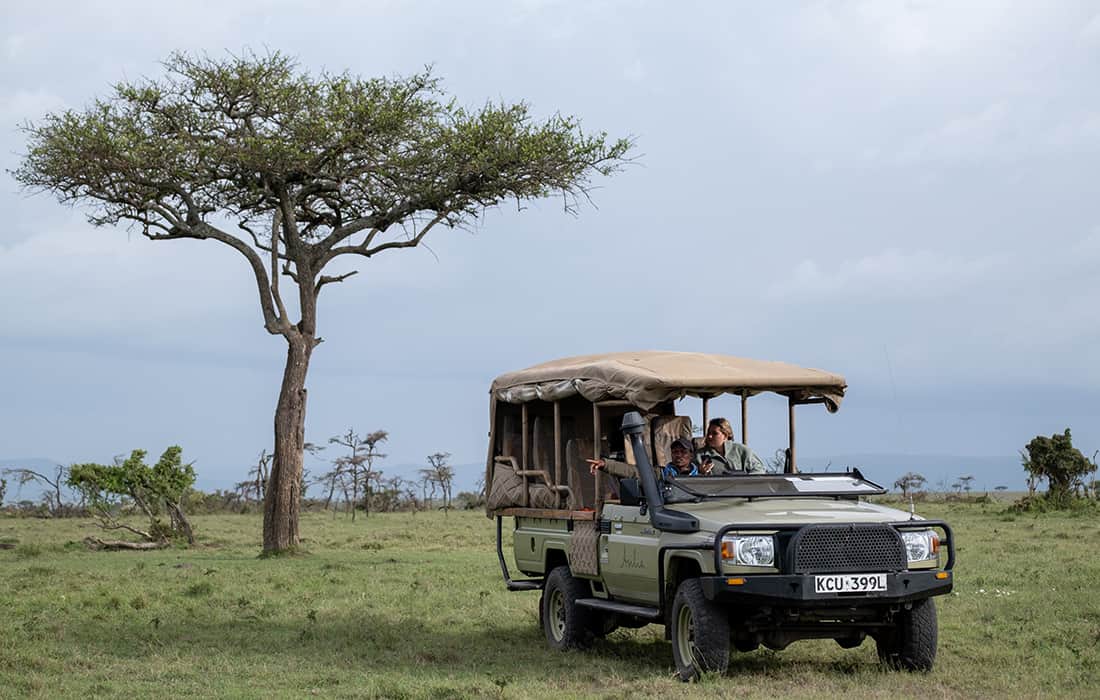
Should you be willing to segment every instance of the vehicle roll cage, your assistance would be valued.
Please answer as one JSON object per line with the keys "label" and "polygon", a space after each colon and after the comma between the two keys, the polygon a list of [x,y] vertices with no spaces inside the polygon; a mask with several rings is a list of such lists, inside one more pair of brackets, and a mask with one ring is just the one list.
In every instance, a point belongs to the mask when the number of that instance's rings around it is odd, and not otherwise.
{"label": "vehicle roll cage", "polygon": [[[539,470],[550,489],[560,489],[565,480],[561,398],[546,402],[552,405],[553,414],[553,464],[552,473],[547,465],[540,465],[541,469],[533,470],[530,462],[533,426],[529,415],[528,402],[519,404],[520,420],[520,450],[517,474],[527,475]],[[792,395],[788,398],[788,443],[783,474],[798,474],[796,450],[795,411],[796,406],[814,404],[828,404],[827,399],[820,397],[798,398]],[[591,402],[593,439],[592,459],[601,459],[600,446],[603,435],[601,411],[626,408],[638,412],[638,407],[626,400],[612,399]],[[487,459],[485,484],[491,484],[497,457],[495,450],[497,435],[497,407],[499,400],[495,397],[491,400],[490,413],[489,452]],[[751,394],[748,390],[743,389],[738,392],[724,392],[740,396],[741,443],[748,446],[748,400]],[[606,475],[601,471],[596,471],[594,487],[596,511],[602,507]],[[709,400],[722,394],[701,395],[703,426],[709,422]],[[635,463],[640,464],[639,455],[647,452],[644,446],[639,449],[632,446]],[[530,482],[524,477],[524,503],[530,503],[529,489]]]}

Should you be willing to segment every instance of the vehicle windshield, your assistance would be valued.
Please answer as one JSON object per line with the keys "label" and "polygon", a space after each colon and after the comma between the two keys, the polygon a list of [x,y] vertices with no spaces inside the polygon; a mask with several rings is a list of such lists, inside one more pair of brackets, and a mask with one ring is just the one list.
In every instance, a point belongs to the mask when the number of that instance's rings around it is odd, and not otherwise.
{"label": "vehicle windshield", "polygon": [[852,474],[822,473],[800,473],[724,476],[702,476],[671,478],[664,482],[665,502],[672,503],[712,498],[738,497],[743,498],[779,497],[842,496],[854,497],[887,493],[882,486]]}

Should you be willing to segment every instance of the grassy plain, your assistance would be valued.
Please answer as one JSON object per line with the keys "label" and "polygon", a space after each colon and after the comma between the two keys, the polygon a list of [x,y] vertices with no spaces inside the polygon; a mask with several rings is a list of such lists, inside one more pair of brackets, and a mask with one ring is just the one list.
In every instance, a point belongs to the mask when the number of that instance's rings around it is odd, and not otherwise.
{"label": "grassy plain", "polygon": [[728,675],[685,686],[672,678],[671,650],[659,627],[617,631],[590,652],[553,653],[545,645],[537,620],[537,592],[505,592],[494,553],[492,521],[474,512],[378,514],[353,522],[326,514],[304,515],[305,556],[259,560],[259,515],[196,516],[199,547],[148,552],[88,552],[78,541],[96,531],[91,521],[0,518],[0,540],[18,541],[16,548],[0,550],[0,697],[149,697],[153,696],[282,697],[668,697],[1095,697],[1100,691],[1100,525],[1098,515],[1010,515],[1001,504],[926,504],[920,512],[952,521],[960,544],[955,593],[939,600],[940,640],[937,668],[928,675],[887,672],[878,666],[872,642],[848,651],[829,641],[798,642],[784,651],[734,654]]}

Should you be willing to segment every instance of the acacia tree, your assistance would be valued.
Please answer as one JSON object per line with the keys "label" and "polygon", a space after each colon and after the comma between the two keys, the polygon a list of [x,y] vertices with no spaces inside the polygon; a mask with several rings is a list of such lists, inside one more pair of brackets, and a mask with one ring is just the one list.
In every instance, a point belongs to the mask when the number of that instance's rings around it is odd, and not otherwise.
{"label": "acacia tree", "polygon": [[957,478],[962,488],[968,495],[972,489],[972,483],[975,477],[972,475],[964,475]]}
{"label": "acacia tree", "polygon": [[59,464],[54,467],[54,473],[52,477],[45,473],[27,468],[10,468],[4,470],[4,474],[16,478],[20,491],[27,483],[37,483],[42,489],[42,498],[50,514],[56,517],[64,515],[67,509],[63,496],[63,492],[69,472],[69,468]]}
{"label": "acacia tree", "polygon": [[442,508],[446,511],[450,508],[452,484],[454,476],[454,469],[449,463],[450,453],[437,452],[426,456],[431,468],[423,470],[433,485],[433,498],[436,483],[439,487],[443,498],[443,504]]}
{"label": "acacia tree", "polygon": [[910,492],[919,490],[925,483],[926,479],[923,475],[913,472],[909,472],[895,480],[893,487],[902,491],[903,498],[909,498]]}
{"label": "acacia tree", "polygon": [[[164,62],[165,78],[117,83],[111,95],[87,108],[46,115],[38,123],[24,125],[29,147],[14,176],[28,190],[52,192],[61,202],[90,204],[89,221],[95,225],[133,224],[148,239],[159,241],[187,239],[218,242],[243,256],[254,279],[265,330],[286,340],[287,354],[274,420],[274,457],[264,505],[263,548],[268,554],[298,545],[307,373],[313,351],[322,340],[318,333],[318,297],[323,288],[357,273],[343,261],[368,259],[388,251],[420,246],[433,228],[470,226],[487,207],[560,194],[568,210],[586,195],[593,175],[609,175],[624,164],[632,143],[582,131],[576,118],[558,115],[536,122],[525,104],[490,104],[469,111],[445,96],[429,70],[409,77],[363,79],[346,74],[309,75],[280,53],[214,59],[174,53]],[[291,303],[285,303],[280,276],[295,287]]]}
{"label": "acacia tree", "polygon": [[334,481],[344,475],[352,491],[350,501],[352,520],[355,521],[355,508],[359,498],[360,486],[364,493],[365,515],[369,515],[370,484],[374,478],[373,466],[375,459],[383,459],[387,456],[377,450],[378,444],[388,439],[388,431],[377,430],[362,438],[350,428],[345,434],[330,438],[329,442],[346,447],[350,450],[350,454],[333,459],[334,470],[331,474]]}
{"label": "acacia tree", "polygon": [[235,484],[235,489],[246,503],[254,495],[257,501],[263,500],[269,473],[269,468],[273,455],[264,448],[259,455],[256,464],[250,468],[244,481]]}
{"label": "acacia tree", "polygon": [[421,487],[422,501],[427,508],[431,508],[435,498],[437,486],[436,474],[434,468],[423,468],[418,470],[420,477],[419,483]]}

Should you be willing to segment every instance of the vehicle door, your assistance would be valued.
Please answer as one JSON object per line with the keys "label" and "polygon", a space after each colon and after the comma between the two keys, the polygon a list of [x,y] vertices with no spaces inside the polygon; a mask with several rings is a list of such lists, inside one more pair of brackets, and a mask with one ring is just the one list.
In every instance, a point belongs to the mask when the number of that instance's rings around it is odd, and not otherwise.
{"label": "vehicle door", "polygon": [[616,504],[605,504],[601,519],[601,532],[599,550],[601,575],[608,592],[617,599],[654,604],[659,603],[658,576],[659,533],[650,522],[648,512],[643,515],[639,506],[627,506]]}

